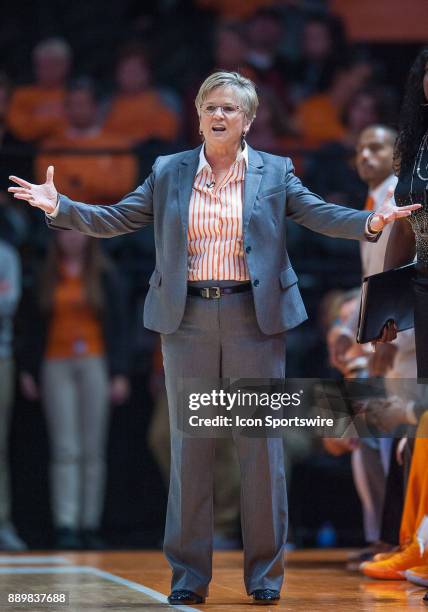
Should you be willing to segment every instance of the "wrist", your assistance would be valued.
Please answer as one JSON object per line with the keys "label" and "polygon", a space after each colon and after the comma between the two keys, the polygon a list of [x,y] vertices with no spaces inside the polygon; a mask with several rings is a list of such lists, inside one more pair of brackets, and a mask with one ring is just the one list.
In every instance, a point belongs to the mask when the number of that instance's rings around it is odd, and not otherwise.
{"label": "wrist", "polygon": [[368,231],[372,234],[376,234],[383,230],[384,225],[383,218],[378,214],[374,212],[368,217],[367,223]]}

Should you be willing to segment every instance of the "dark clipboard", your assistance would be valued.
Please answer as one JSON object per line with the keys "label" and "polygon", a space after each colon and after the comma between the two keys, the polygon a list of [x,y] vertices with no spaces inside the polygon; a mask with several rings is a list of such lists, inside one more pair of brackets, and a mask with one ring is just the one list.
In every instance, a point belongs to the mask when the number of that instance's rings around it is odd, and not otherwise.
{"label": "dark clipboard", "polygon": [[390,319],[394,320],[399,332],[414,327],[414,303],[413,280],[416,274],[415,269],[415,262],[407,265],[380,273],[365,277],[362,286],[357,336],[357,342],[363,344],[378,339],[384,326]]}

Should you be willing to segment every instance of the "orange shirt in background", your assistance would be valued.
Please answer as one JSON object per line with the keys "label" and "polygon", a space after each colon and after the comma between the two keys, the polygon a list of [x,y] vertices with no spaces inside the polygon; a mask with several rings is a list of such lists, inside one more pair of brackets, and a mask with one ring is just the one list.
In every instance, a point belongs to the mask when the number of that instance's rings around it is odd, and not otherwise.
{"label": "orange shirt in background", "polygon": [[19,138],[26,141],[41,140],[53,136],[64,128],[65,124],[64,113],[64,104],[65,90],[61,88],[49,89],[34,85],[30,86],[25,86],[16,88],[12,96],[8,116],[8,124],[11,131]]}
{"label": "orange shirt in background", "polygon": [[300,133],[303,140],[310,146],[318,145],[327,142],[340,140],[345,136],[346,131],[340,117],[340,111],[333,104],[328,94],[317,94],[303,101],[297,108],[295,116],[296,126]]}
{"label": "orange shirt in background", "polygon": [[[115,203],[127,193],[134,189],[137,181],[138,173],[138,166],[136,156],[131,152],[127,152],[129,148],[129,142],[103,131],[99,131],[89,136],[79,136],[65,135],[45,142],[42,150],[36,158],[35,163],[35,174],[37,182],[45,182],[47,165],[55,165],[55,184],[59,192],[65,194],[74,200],[108,204]],[[80,153],[71,154],[55,152],[55,148],[73,151],[88,151],[88,154]],[[115,154],[110,152],[115,150],[122,151]],[[101,153],[104,148],[107,152]]]}
{"label": "orange shirt in background", "polygon": [[81,277],[70,276],[63,271],[54,293],[53,314],[48,333],[48,340],[45,358],[50,359],[70,358],[88,356],[98,356],[103,355],[105,350],[102,335],[101,325],[94,311],[87,303],[85,292]]}
{"label": "orange shirt in background", "polygon": [[107,116],[105,126],[106,130],[132,142],[138,142],[154,138],[170,141],[176,139],[178,132],[178,122],[176,114],[163,102],[161,97],[154,89],[136,94],[118,94],[113,99],[111,109]]}

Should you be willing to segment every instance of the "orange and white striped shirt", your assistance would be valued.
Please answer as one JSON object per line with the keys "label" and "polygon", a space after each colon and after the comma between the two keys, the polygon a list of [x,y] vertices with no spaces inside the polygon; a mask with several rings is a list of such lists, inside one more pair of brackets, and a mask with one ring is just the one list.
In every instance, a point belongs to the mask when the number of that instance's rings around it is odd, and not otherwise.
{"label": "orange and white striped shirt", "polygon": [[189,209],[188,242],[188,281],[213,280],[227,280],[244,281],[250,279],[243,247],[243,199],[245,172],[248,165],[248,151],[246,143],[243,150],[239,152],[235,161],[221,184],[216,186],[213,172],[205,157],[203,146],[201,149],[198,167],[193,186]]}

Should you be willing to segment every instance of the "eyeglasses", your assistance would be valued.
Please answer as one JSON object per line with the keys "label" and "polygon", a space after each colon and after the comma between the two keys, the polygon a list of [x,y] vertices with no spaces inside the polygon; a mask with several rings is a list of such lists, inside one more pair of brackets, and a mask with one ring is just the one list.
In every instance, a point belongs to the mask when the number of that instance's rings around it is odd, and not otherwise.
{"label": "eyeglasses", "polygon": [[207,104],[201,108],[202,112],[207,115],[214,115],[219,108],[222,111],[223,115],[230,117],[236,114],[242,110],[239,106],[230,104],[220,105],[215,105]]}

